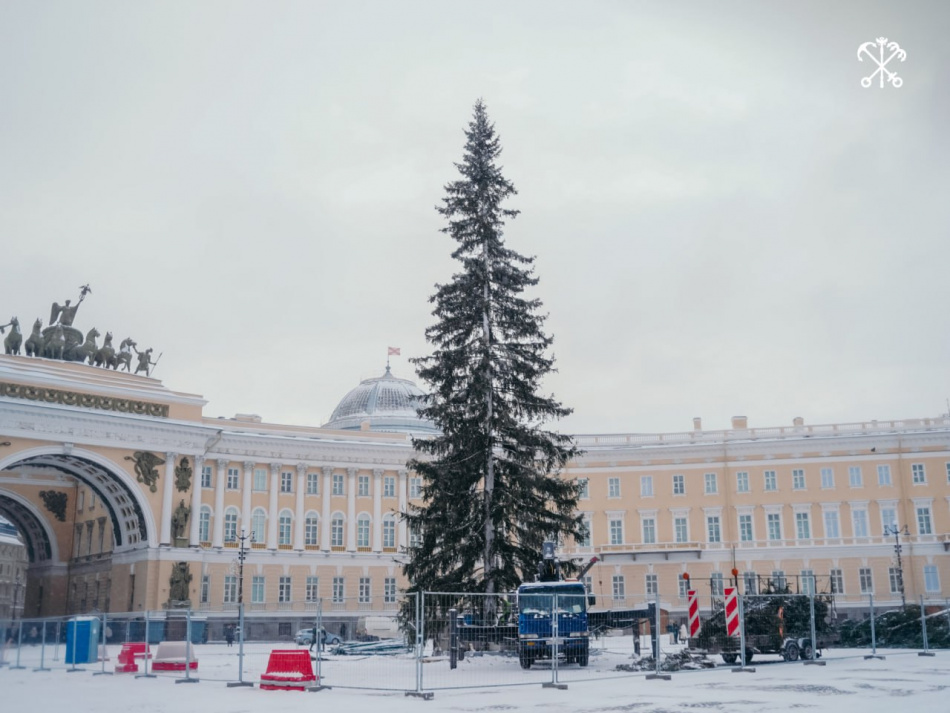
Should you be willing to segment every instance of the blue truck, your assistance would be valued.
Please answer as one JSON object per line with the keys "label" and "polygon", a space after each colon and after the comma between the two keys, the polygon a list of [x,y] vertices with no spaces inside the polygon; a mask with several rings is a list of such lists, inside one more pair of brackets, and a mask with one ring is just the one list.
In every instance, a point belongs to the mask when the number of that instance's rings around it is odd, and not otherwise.
{"label": "blue truck", "polygon": [[553,658],[556,654],[567,662],[587,666],[589,661],[588,595],[582,581],[554,581],[522,584],[518,590],[518,643],[519,661],[522,668],[529,669],[535,660]]}

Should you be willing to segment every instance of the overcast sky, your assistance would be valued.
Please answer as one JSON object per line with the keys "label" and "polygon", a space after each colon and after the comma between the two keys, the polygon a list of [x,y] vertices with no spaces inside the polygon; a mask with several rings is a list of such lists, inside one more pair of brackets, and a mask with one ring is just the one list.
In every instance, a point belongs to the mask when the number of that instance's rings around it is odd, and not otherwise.
{"label": "overcast sky", "polygon": [[[934,416],[946,411],[950,387],[950,140],[950,3],[942,2],[181,2],[7,2],[0,3],[0,318],[17,315],[24,331],[88,282],[93,290],[79,311],[74,326],[131,337],[163,356],[155,374],[171,389],[202,394],[210,416],[255,412],[270,422],[321,425],[349,389],[385,368],[387,345],[403,348],[393,373],[415,379],[408,357],[428,354],[423,330],[432,322],[428,298],[455,270],[436,206],[455,173],[473,103],[483,97],[502,140],[504,172],[520,191],[509,206],[523,212],[505,231],[509,247],[537,257],[536,268],[559,371],[545,386],[576,412],[559,425],[567,433],[688,431],[697,415],[708,429],[728,427],[731,415],[747,415],[751,426],[862,421]],[[890,64],[904,80],[902,88],[860,87],[875,66],[857,61],[857,46],[881,35],[899,43],[908,59]]]}

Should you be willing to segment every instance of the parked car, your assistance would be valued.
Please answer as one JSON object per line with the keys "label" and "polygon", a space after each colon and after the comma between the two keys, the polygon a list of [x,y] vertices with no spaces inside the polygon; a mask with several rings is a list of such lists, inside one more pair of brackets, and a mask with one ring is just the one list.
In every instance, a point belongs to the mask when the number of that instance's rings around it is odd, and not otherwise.
{"label": "parked car", "polygon": [[[295,636],[295,641],[298,646],[310,646],[313,641],[313,627],[298,630]],[[328,632],[322,627],[318,630],[324,645],[337,645],[342,643],[342,639],[337,635]]]}

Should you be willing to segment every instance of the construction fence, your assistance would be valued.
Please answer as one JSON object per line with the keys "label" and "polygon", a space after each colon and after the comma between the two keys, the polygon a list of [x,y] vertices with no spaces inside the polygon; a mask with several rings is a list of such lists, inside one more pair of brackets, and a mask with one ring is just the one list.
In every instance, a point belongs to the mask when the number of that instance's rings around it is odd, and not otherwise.
{"label": "construction fence", "polygon": [[752,670],[754,665],[820,664],[823,657],[880,657],[901,652],[929,655],[950,648],[950,601],[920,598],[885,607],[875,603],[873,594],[856,596],[770,591],[742,595],[736,587],[706,588],[703,583],[691,582],[685,603],[678,592],[611,599],[598,605],[586,595],[556,592],[491,595],[427,592],[402,596],[397,613],[344,622],[334,616],[324,617],[322,601],[305,620],[283,621],[274,614],[221,616],[182,610],[0,621],[0,669],[67,670],[142,677],[167,676],[179,681],[227,682],[232,685],[257,685],[268,671],[273,650],[307,652],[317,682],[312,686],[388,690],[423,696],[445,689],[524,685],[554,685],[614,677],[679,675],[697,669]]}

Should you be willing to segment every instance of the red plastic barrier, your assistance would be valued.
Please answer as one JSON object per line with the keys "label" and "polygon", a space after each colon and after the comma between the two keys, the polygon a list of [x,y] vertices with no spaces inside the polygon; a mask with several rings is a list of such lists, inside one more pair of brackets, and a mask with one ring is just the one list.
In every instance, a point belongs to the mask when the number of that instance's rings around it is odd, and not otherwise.
{"label": "red plastic barrier", "polygon": [[138,666],[137,659],[151,658],[151,653],[146,642],[127,642],[122,644],[122,648],[118,656],[115,671],[117,673],[135,673],[139,671]]}
{"label": "red plastic barrier", "polygon": [[316,682],[317,678],[313,671],[309,650],[272,650],[270,654],[266,673],[262,674],[260,686],[261,690],[296,690],[303,691]]}

